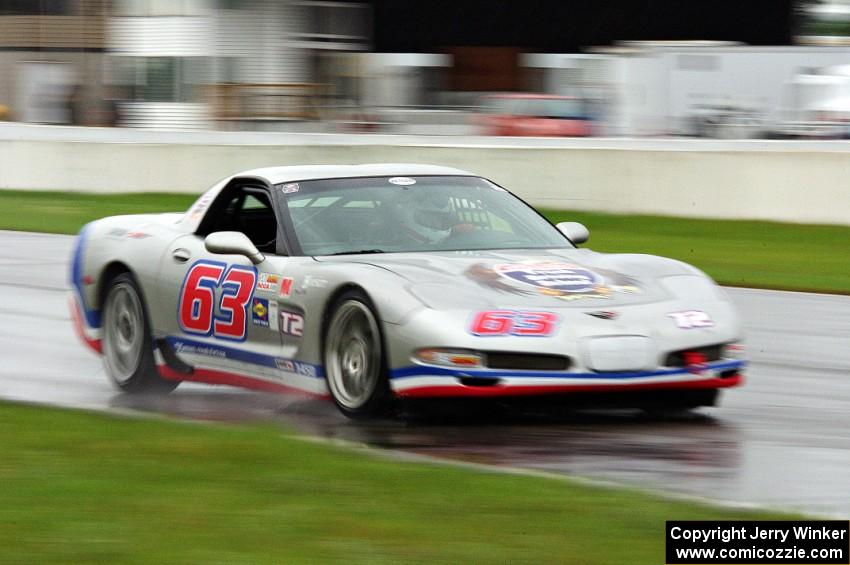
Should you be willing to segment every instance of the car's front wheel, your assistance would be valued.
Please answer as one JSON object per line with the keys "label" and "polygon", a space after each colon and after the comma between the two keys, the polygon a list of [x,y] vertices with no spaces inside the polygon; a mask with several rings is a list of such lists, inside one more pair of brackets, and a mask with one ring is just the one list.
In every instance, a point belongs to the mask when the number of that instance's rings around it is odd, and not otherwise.
{"label": "car's front wheel", "polygon": [[150,330],[141,291],[130,273],[122,273],[110,281],[103,309],[103,355],[107,374],[115,385],[121,390],[127,392],[171,392],[180,382],[161,379],[155,365]]}
{"label": "car's front wheel", "polygon": [[389,394],[381,330],[371,302],[363,292],[353,290],[344,293],[335,302],[325,329],[324,350],[324,362],[328,388],[337,407],[347,416],[353,418],[364,418],[376,415],[385,407]]}

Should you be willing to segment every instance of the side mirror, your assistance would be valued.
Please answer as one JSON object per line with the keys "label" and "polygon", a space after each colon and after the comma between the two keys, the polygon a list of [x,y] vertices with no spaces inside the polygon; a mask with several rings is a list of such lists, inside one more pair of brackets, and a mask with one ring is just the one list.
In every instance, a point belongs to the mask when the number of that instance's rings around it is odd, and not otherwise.
{"label": "side mirror", "polygon": [[205,247],[208,252],[216,254],[227,254],[242,255],[248,258],[254,264],[261,263],[265,258],[263,254],[259,251],[246,235],[240,232],[230,231],[222,231],[209,234],[205,239]]}
{"label": "side mirror", "polygon": [[561,222],[555,225],[557,229],[575,244],[585,243],[589,238],[589,231],[583,224],[576,222]]}

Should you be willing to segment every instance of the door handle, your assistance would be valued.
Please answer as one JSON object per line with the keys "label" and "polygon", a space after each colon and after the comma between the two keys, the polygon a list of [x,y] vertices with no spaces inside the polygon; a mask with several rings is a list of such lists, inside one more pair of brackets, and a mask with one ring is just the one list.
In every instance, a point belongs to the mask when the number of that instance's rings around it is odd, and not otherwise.
{"label": "door handle", "polygon": [[179,248],[172,251],[172,256],[175,261],[179,263],[184,263],[188,261],[191,255],[187,249]]}

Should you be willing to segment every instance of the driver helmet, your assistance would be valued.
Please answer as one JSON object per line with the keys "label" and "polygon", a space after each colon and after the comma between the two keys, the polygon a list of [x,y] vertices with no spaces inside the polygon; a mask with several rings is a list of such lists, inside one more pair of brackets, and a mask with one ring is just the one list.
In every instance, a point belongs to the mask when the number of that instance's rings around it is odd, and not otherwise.
{"label": "driver helmet", "polygon": [[457,217],[451,205],[450,199],[447,195],[419,189],[411,200],[403,210],[406,217],[403,225],[419,239],[430,242],[441,241],[450,235],[452,228],[457,222]]}

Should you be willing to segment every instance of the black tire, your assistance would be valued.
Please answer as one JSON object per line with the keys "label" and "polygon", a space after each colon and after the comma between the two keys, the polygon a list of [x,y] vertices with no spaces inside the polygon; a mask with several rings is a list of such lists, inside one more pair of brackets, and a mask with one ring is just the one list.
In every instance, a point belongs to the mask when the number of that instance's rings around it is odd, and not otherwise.
{"label": "black tire", "polygon": [[323,357],[326,379],[331,396],[338,409],[346,416],[353,419],[365,419],[384,413],[391,397],[387,375],[386,353],[381,325],[374,306],[366,294],[359,290],[349,290],[342,293],[333,303],[326,318],[323,336]]}
{"label": "black tire", "polygon": [[179,385],[179,381],[166,380],[160,376],[155,365],[153,344],[151,336],[149,320],[143,294],[131,273],[121,273],[113,278],[108,284],[102,310],[103,344],[103,356],[105,369],[112,383],[120,390],[129,393],[168,393]]}

